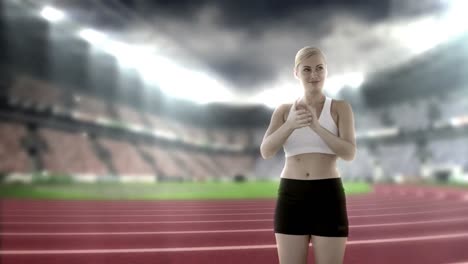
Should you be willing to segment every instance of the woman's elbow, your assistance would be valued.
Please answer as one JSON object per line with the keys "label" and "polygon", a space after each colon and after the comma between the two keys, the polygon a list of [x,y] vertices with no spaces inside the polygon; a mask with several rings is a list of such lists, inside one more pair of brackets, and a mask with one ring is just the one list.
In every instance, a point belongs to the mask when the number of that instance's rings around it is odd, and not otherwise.
{"label": "woman's elbow", "polygon": [[275,154],[270,152],[271,151],[266,150],[264,145],[262,144],[260,147],[260,153],[263,159],[265,159],[265,160],[270,158]]}
{"label": "woman's elbow", "polygon": [[356,151],[354,147],[353,149],[347,152],[342,155],[341,156],[342,159],[346,161],[350,161],[354,160],[356,155]]}

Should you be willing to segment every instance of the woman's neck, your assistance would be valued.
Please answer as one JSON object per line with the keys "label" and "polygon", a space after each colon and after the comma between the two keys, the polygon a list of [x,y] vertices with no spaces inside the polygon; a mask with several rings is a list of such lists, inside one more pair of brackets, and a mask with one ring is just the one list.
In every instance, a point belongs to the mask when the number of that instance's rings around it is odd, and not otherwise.
{"label": "woman's neck", "polygon": [[303,96],[304,103],[305,103],[308,105],[313,106],[321,104],[323,104],[325,100],[325,95],[324,95],[320,92],[318,93],[305,93]]}

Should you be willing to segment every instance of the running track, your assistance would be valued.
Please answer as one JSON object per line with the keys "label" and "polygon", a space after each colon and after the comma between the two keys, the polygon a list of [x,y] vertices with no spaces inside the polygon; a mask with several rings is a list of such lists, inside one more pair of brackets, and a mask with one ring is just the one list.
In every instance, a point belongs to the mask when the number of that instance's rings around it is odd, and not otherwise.
{"label": "running track", "polygon": [[[161,263],[167,264],[197,263],[248,264],[278,263],[272,220],[275,202],[274,198],[259,200],[193,201],[73,201],[2,200],[0,210],[0,232],[1,236],[0,255],[2,264],[25,263],[45,264],[62,263],[72,264],[97,263],[130,264]],[[370,194],[347,197],[350,231],[344,263],[374,264],[399,263],[468,263],[468,190],[432,187],[377,185]],[[312,244],[309,253],[309,263],[313,263]]]}

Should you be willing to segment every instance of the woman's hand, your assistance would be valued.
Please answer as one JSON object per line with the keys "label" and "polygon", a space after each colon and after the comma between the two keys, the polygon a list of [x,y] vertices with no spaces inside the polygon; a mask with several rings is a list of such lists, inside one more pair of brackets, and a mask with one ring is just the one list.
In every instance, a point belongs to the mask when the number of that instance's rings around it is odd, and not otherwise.
{"label": "woman's hand", "polygon": [[293,129],[295,129],[313,125],[313,120],[315,115],[315,119],[317,119],[315,113],[313,113],[303,104],[298,103],[296,99],[291,107],[287,118],[286,123]]}
{"label": "woman's hand", "polygon": [[309,126],[313,130],[319,126],[320,126],[320,123],[319,123],[316,111],[313,107],[310,106],[305,103],[301,102],[300,101],[298,107],[300,106],[306,109],[310,114],[312,119]]}

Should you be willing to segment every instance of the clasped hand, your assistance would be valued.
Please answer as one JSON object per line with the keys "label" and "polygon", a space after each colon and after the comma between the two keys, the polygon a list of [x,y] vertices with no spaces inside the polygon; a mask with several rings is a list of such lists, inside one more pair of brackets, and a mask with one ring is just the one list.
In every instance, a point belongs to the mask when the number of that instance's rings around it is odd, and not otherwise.
{"label": "clasped hand", "polygon": [[316,112],[312,107],[306,104],[301,102],[297,99],[293,104],[290,109],[286,122],[294,129],[305,127],[309,127],[312,129],[318,128],[319,124]]}

